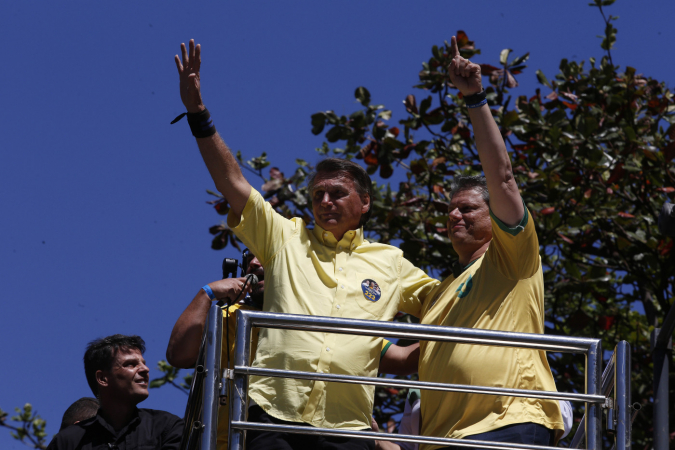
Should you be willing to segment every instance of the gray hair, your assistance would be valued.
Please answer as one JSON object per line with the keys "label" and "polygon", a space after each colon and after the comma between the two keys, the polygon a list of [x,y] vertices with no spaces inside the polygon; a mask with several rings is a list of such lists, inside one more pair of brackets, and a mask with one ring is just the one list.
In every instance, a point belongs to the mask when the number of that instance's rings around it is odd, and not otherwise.
{"label": "gray hair", "polygon": [[454,195],[460,192],[470,190],[474,190],[479,192],[485,203],[489,205],[489,192],[487,186],[486,180],[484,176],[472,176],[460,175],[453,178],[451,185],[450,201],[454,196]]}

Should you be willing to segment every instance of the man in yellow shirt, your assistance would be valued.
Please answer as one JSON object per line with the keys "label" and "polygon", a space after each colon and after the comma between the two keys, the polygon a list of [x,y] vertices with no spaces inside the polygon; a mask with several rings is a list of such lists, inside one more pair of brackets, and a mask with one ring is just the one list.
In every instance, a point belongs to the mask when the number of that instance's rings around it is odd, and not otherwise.
{"label": "man in yellow shirt", "polygon": [[[482,87],[480,67],[461,57],[457,48],[456,39],[452,37],[453,60],[449,69],[451,81],[461,92],[468,107],[480,160],[485,176],[456,179],[450,203],[448,235],[459,258],[459,265],[451,276],[441,284],[424,306],[421,323],[426,324],[532,333],[544,333],[544,288],[538,241],[533,221],[520,196],[504,141],[488,107]],[[544,445],[549,445],[562,433],[563,425],[558,401],[423,390],[421,399],[422,435]],[[555,385],[544,351],[427,341],[421,343],[419,377],[424,381],[555,391]],[[435,445],[422,445],[421,450],[440,448]]]}
{"label": "man in yellow shirt", "polygon": [[[326,159],[317,165],[316,174],[309,183],[315,226],[310,230],[300,217],[288,220],[277,213],[245,179],[233,155],[217,133],[201,97],[199,79],[201,48],[190,41],[189,50],[182,44],[182,58],[175,57],[180,79],[181,98],[187,110],[188,122],[209,171],[217,187],[231,207],[227,223],[258,258],[265,269],[266,281],[263,310],[273,312],[390,321],[399,310],[419,316],[424,298],[438,283],[408,262],[397,247],[365,241],[362,227],[370,213],[372,184],[365,170],[353,162],[337,159]],[[370,428],[374,390],[372,386],[270,377],[251,377],[250,397],[255,404],[249,410],[249,421],[357,430]],[[375,376],[377,372],[382,338],[292,330],[262,329],[253,367],[363,376]],[[254,450],[260,448],[290,449],[295,448],[372,448],[374,441],[249,431],[247,435],[247,449]]]}

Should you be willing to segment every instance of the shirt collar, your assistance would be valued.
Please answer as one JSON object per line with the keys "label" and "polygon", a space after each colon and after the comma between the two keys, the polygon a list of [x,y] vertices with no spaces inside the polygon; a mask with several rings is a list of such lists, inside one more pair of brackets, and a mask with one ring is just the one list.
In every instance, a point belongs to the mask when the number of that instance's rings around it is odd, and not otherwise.
{"label": "shirt collar", "polygon": [[[347,231],[343,236],[340,242],[344,245],[353,249],[361,245],[364,241],[363,232],[363,227],[358,228],[360,229]],[[332,232],[327,231],[316,224],[312,232],[320,243],[328,247],[334,248],[339,244]]]}
{"label": "shirt collar", "polygon": [[113,427],[100,415],[101,410],[99,409],[96,416],[91,419],[82,422],[82,426],[87,427],[97,423],[102,427],[108,431],[113,436],[117,438],[124,435],[129,430],[132,425],[136,424],[136,422],[140,421],[139,413],[137,408],[135,408],[134,415],[131,421],[126,424],[123,428],[116,432]]}
{"label": "shirt collar", "polygon": [[467,265],[466,266],[462,266],[458,261],[455,261],[452,265],[452,269],[453,275],[456,279],[457,278],[468,268],[480,259],[480,257],[472,261]]}

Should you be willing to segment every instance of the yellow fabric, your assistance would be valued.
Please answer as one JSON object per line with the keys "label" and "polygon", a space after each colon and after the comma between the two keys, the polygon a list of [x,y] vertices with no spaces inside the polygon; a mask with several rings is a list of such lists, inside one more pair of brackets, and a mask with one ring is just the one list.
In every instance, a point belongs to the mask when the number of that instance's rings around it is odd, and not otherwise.
{"label": "yellow fabric", "polygon": [[[286,219],[276,213],[257,191],[252,191],[241,217],[230,214],[227,223],[264,266],[265,274],[264,311],[373,320],[391,320],[399,310],[415,315],[420,315],[423,298],[439,283],[404,259],[401,250],[392,246],[364,241],[362,229],[347,232],[338,243],[332,234],[318,227],[309,230],[300,218]],[[373,386],[267,377],[251,377],[250,398],[271,415],[284,421],[303,422],[319,427],[354,429],[370,429],[374,392]],[[279,369],[376,377],[378,369],[382,338],[264,328],[260,331],[259,346],[253,366]],[[379,287],[382,296],[374,302],[365,297],[362,285],[364,280],[373,280]]]}
{"label": "yellow fabric", "polygon": [[[237,304],[229,306],[229,320],[225,308],[223,311],[223,326],[222,330],[223,336],[221,351],[221,368],[223,369],[227,366],[228,356],[225,333],[228,331],[230,348],[229,353],[230,368],[233,367],[236,332],[236,311],[240,309],[243,310],[254,310],[256,309],[244,304]],[[218,425],[217,446],[218,450],[227,450],[228,441],[229,411],[229,405],[225,402],[221,402],[218,413]],[[253,328],[251,340],[251,353],[254,354],[257,348],[259,328]],[[227,327],[225,323],[230,323]]]}
{"label": "yellow fabric", "polygon": [[[456,278],[452,275],[437,288],[425,305],[421,322],[423,324],[531,333],[544,333],[544,288],[538,241],[532,218],[527,210],[520,226],[512,230],[492,216],[492,240],[487,251]],[[503,347],[421,341],[419,376],[424,381],[537,390],[557,391],[544,351]],[[422,435],[455,438],[462,438],[517,423],[534,422],[563,433],[563,424],[558,402],[549,400],[422,390]],[[421,450],[428,450],[441,447],[436,445],[422,445]]]}

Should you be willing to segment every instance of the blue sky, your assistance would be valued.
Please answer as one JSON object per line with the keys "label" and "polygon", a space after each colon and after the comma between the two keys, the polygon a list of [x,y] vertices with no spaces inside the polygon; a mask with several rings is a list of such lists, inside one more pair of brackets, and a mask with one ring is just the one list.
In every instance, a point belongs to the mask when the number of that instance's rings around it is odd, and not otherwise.
{"label": "blue sky", "polygon": [[[410,93],[430,49],[462,28],[482,51],[473,61],[497,65],[500,51],[509,46],[516,56],[531,51],[528,69],[517,78],[521,85],[513,93],[532,95],[536,86],[535,69],[541,69],[551,80],[562,57],[579,60],[602,56],[597,37],[605,28],[597,10],[586,6],[588,1],[523,1],[515,2],[483,1],[202,2],[199,7],[177,2],[4,2],[0,19],[0,36],[6,47],[0,78],[2,143],[0,165],[0,295],[3,303],[0,318],[0,406],[7,411],[30,401],[47,421],[50,436],[57,431],[63,411],[74,399],[90,395],[83,373],[81,358],[87,341],[113,333],[140,334],[148,344],[146,359],[152,367],[163,356],[173,323],[201,286],[219,277],[222,257],[240,257],[232,251],[211,251],[208,227],[222,220],[205,202],[213,186],[185,121],[170,127],[169,122],[182,111],[173,56],[192,37],[203,45],[202,83],[204,99],[223,138],[234,149],[251,158],[266,150],[272,163],[290,175],[295,157],[315,162],[322,139],[311,134],[310,114],[329,109],[345,115],[357,108],[352,94],[357,86],[368,86],[374,101],[394,110],[393,122],[403,116],[402,100]],[[670,0],[632,2],[621,0],[606,11],[619,17],[614,63],[673,84],[675,31],[672,26],[675,6]],[[171,387],[154,390],[143,406],[183,414],[185,396]],[[0,449],[23,448],[0,429]]]}

